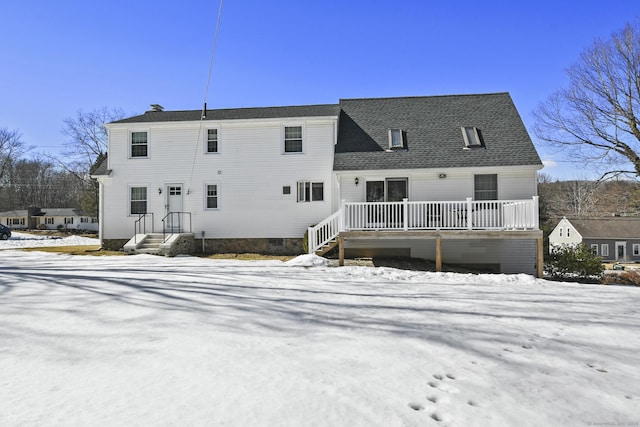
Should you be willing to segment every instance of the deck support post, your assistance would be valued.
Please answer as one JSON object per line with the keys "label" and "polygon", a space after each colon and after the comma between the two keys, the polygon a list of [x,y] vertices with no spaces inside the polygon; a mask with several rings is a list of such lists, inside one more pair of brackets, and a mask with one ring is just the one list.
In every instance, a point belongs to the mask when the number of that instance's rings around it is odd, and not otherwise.
{"label": "deck support post", "polygon": [[339,266],[344,266],[344,238],[338,235],[337,240],[338,244],[339,260]]}
{"label": "deck support post", "polygon": [[436,256],[435,263],[437,273],[442,271],[442,239],[439,235],[435,240],[435,254]]}
{"label": "deck support post", "polygon": [[536,274],[537,278],[543,278],[544,274],[543,269],[544,260],[543,245],[543,237],[536,238]]}

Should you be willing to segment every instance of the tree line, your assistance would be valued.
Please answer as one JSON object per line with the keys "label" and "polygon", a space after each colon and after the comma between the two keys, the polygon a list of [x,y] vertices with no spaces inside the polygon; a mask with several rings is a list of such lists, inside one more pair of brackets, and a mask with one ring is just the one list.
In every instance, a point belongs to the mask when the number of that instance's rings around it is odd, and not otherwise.
{"label": "tree line", "polygon": [[91,173],[106,159],[108,135],[104,124],[125,117],[124,113],[121,109],[103,107],[89,112],[79,111],[75,117],[64,120],[62,133],[68,138],[63,151],[57,156],[40,154],[28,156],[31,149],[25,144],[19,131],[0,127],[0,212],[24,209],[33,206],[48,208],[74,208],[96,217],[98,210],[98,185],[95,179],[91,179]]}

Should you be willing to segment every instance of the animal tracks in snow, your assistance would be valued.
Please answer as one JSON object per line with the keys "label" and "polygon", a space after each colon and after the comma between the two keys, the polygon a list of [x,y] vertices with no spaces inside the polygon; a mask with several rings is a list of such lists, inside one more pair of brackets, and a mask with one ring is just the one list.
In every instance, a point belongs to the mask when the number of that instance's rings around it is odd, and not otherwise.
{"label": "animal tracks in snow", "polygon": [[[447,411],[448,403],[453,400],[458,400],[462,398],[459,394],[462,390],[455,384],[457,377],[454,373],[436,373],[432,375],[432,379],[426,383],[431,393],[427,394],[425,402],[413,402],[409,403],[409,407],[416,411],[426,411],[432,419],[438,422],[448,421]],[[466,402],[467,405],[474,407],[480,406],[475,399],[468,399]]]}

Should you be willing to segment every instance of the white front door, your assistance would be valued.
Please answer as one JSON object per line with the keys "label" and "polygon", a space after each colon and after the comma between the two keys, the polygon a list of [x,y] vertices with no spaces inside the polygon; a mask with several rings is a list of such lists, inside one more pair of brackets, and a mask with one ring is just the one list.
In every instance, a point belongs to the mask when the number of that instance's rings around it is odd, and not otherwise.
{"label": "white front door", "polygon": [[166,227],[171,230],[180,230],[182,221],[183,199],[183,193],[182,184],[169,184],[166,186],[167,202],[166,209],[168,214]]}

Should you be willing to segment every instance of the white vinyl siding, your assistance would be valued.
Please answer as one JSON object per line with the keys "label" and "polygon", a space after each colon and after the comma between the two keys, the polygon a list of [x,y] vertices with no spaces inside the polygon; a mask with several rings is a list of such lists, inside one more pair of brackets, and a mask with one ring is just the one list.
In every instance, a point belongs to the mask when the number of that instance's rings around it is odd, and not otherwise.
{"label": "white vinyl siding", "polygon": [[[167,184],[183,182],[183,211],[191,212],[193,229],[216,238],[300,238],[311,224],[316,224],[333,213],[332,173],[337,117],[310,117],[291,122],[280,119],[265,119],[210,121],[206,126],[218,129],[220,154],[204,156],[206,132],[201,131],[199,122],[140,123],[139,129],[147,131],[153,144],[148,161],[129,161],[128,142],[129,132],[138,130],[130,124],[109,124],[109,168],[115,171],[103,184],[105,210],[101,223],[103,239],[127,239],[131,237],[137,215],[130,215],[130,187],[147,186],[146,211],[152,215],[156,230],[161,229],[161,220],[166,214]],[[305,175],[311,177],[310,181],[323,183],[323,200],[312,203],[296,203],[297,182],[305,179]],[[284,155],[284,126],[302,126],[304,155]],[[207,209],[207,184],[218,184],[218,210]],[[291,195],[283,195],[283,186],[290,186]],[[151,215],[147,215],[147,227],[150,231]],[[201,155],[194,156],[196,149]]]}

